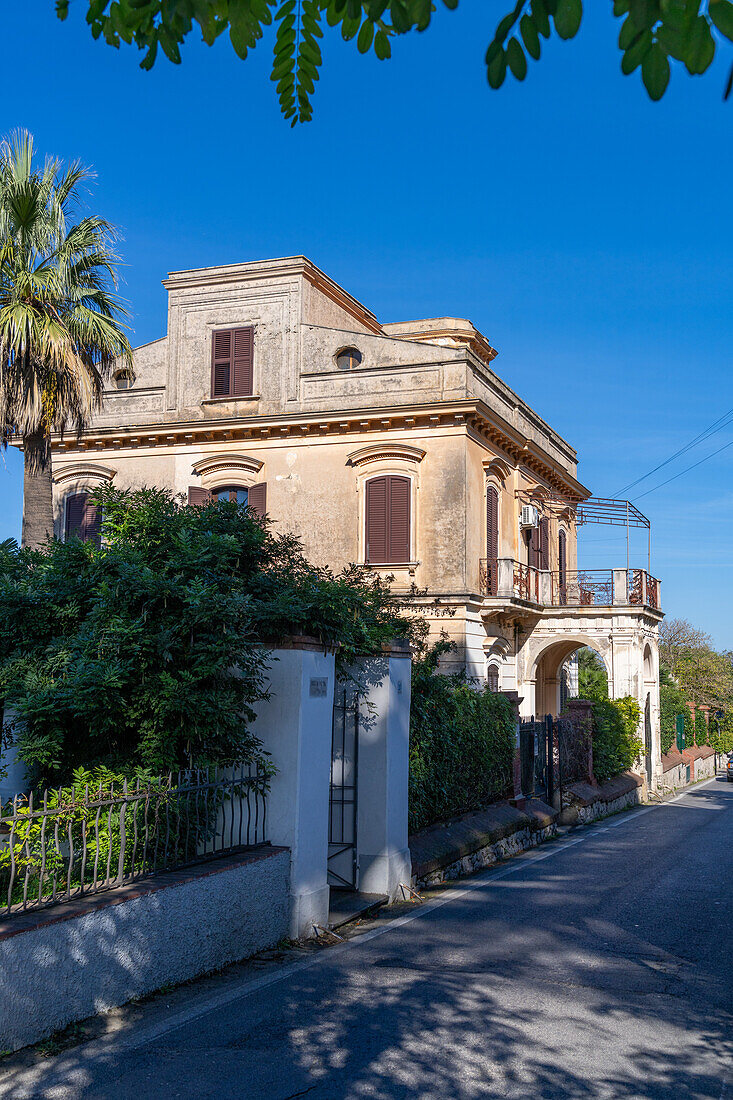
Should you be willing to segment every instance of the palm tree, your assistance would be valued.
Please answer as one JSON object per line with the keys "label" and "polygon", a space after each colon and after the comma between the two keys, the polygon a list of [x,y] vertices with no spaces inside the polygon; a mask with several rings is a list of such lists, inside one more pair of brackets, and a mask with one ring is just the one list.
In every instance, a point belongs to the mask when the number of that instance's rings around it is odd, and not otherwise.
{"label": "palm tree", "polygon": [[53,533],[51,436],[71,424],[79,433],[102,402],[103,384],[117,358],[131,365],[132,353],[122,322],[125,312],[116,293],[114,230],[104,219],[93,215],[71,223],[72,210],[79,202],[79,187],[91,174],[78,163],[67,165],[48,157],[42,167],[34,165],[34,141],[30,134],[22,130],[0,144],[0,433],[3,446],[22,437],[24,461],[23,545],[40,547]]}

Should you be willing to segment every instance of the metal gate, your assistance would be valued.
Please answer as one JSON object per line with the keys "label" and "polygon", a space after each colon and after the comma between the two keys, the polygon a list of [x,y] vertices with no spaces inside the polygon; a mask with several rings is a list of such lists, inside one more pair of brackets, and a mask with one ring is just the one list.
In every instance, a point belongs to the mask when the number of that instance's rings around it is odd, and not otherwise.
{"label": "metal gate", "polygon": [[357,792],[359,729],[359,698],[356,693],[345,688],[336,690],[334,701],[332,735],[332,750],[329,804],[328,884],[337,888],[354,890],[358,888],[357,844]]}
{"label": "metal gate", "polygon": [[549,714],[544,719],[532,719],[520,722],[520,763],[521,789],[523,796],[539,798],[552,805],[559,780],[559,750],[556,723]]}

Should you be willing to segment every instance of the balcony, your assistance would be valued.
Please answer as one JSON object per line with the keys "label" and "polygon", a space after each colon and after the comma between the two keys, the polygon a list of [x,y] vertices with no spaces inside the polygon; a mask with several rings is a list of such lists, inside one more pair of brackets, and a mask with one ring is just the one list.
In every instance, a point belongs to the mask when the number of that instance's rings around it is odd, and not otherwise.
{"label": "balcony", "polygon": [[647,607],[661,612],[660,582],[645,570],[624,568],[555,572],[537,569],[510,559],[481,559],[480,564],[480,581],[482,594],[497,601],[517,600],[543,607],[613,607],[626,606]]}

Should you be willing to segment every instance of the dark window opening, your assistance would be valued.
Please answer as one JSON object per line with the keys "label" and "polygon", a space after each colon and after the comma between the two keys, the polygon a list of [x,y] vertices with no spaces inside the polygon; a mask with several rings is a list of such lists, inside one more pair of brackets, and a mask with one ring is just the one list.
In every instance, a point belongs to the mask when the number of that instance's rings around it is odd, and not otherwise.
{"label": "dark window opening", "polygon": [[349,370],[354,369],[362,364],[363,358],[362,354],[356,347],[348,347],[339,351],[336,357],[336,362],[339,369],[344,370]]}

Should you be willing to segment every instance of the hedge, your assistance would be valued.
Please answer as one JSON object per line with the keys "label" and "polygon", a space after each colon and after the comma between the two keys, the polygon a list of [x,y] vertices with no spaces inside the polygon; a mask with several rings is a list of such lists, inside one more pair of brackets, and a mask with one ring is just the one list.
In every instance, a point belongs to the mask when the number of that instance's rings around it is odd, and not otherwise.
{"label": "hedge", "polygon": [[638,726],[640,718],[640,709],[638,703],[631,696],[616,700],[597,700],[592,703],[593,723],[593,772],[599,783],[609,779],[633,767],[637,759],[644,752],[644,746],[638,735]]}
{"label": "hedge", "polygon": [[666,753],[676,744],[676,716],[681,713],[684,717],[685,736],[687,745],[692,745],[694,728],[690,711],[685,695],[674,683],[661,681],[660,686],[660,707],[661,749],[662,753]]}
{"label": "hedge", "polygon": [[451,648],[449,643],[439,642],[413,664],[410,735],[409,826],[411,832],[462,813],[482,808],[491,802],[506,797],[511,790],[516,733],[514,708],[506,696],[474,687],[464,675],[443,675],[438,672],[439,657]]}

